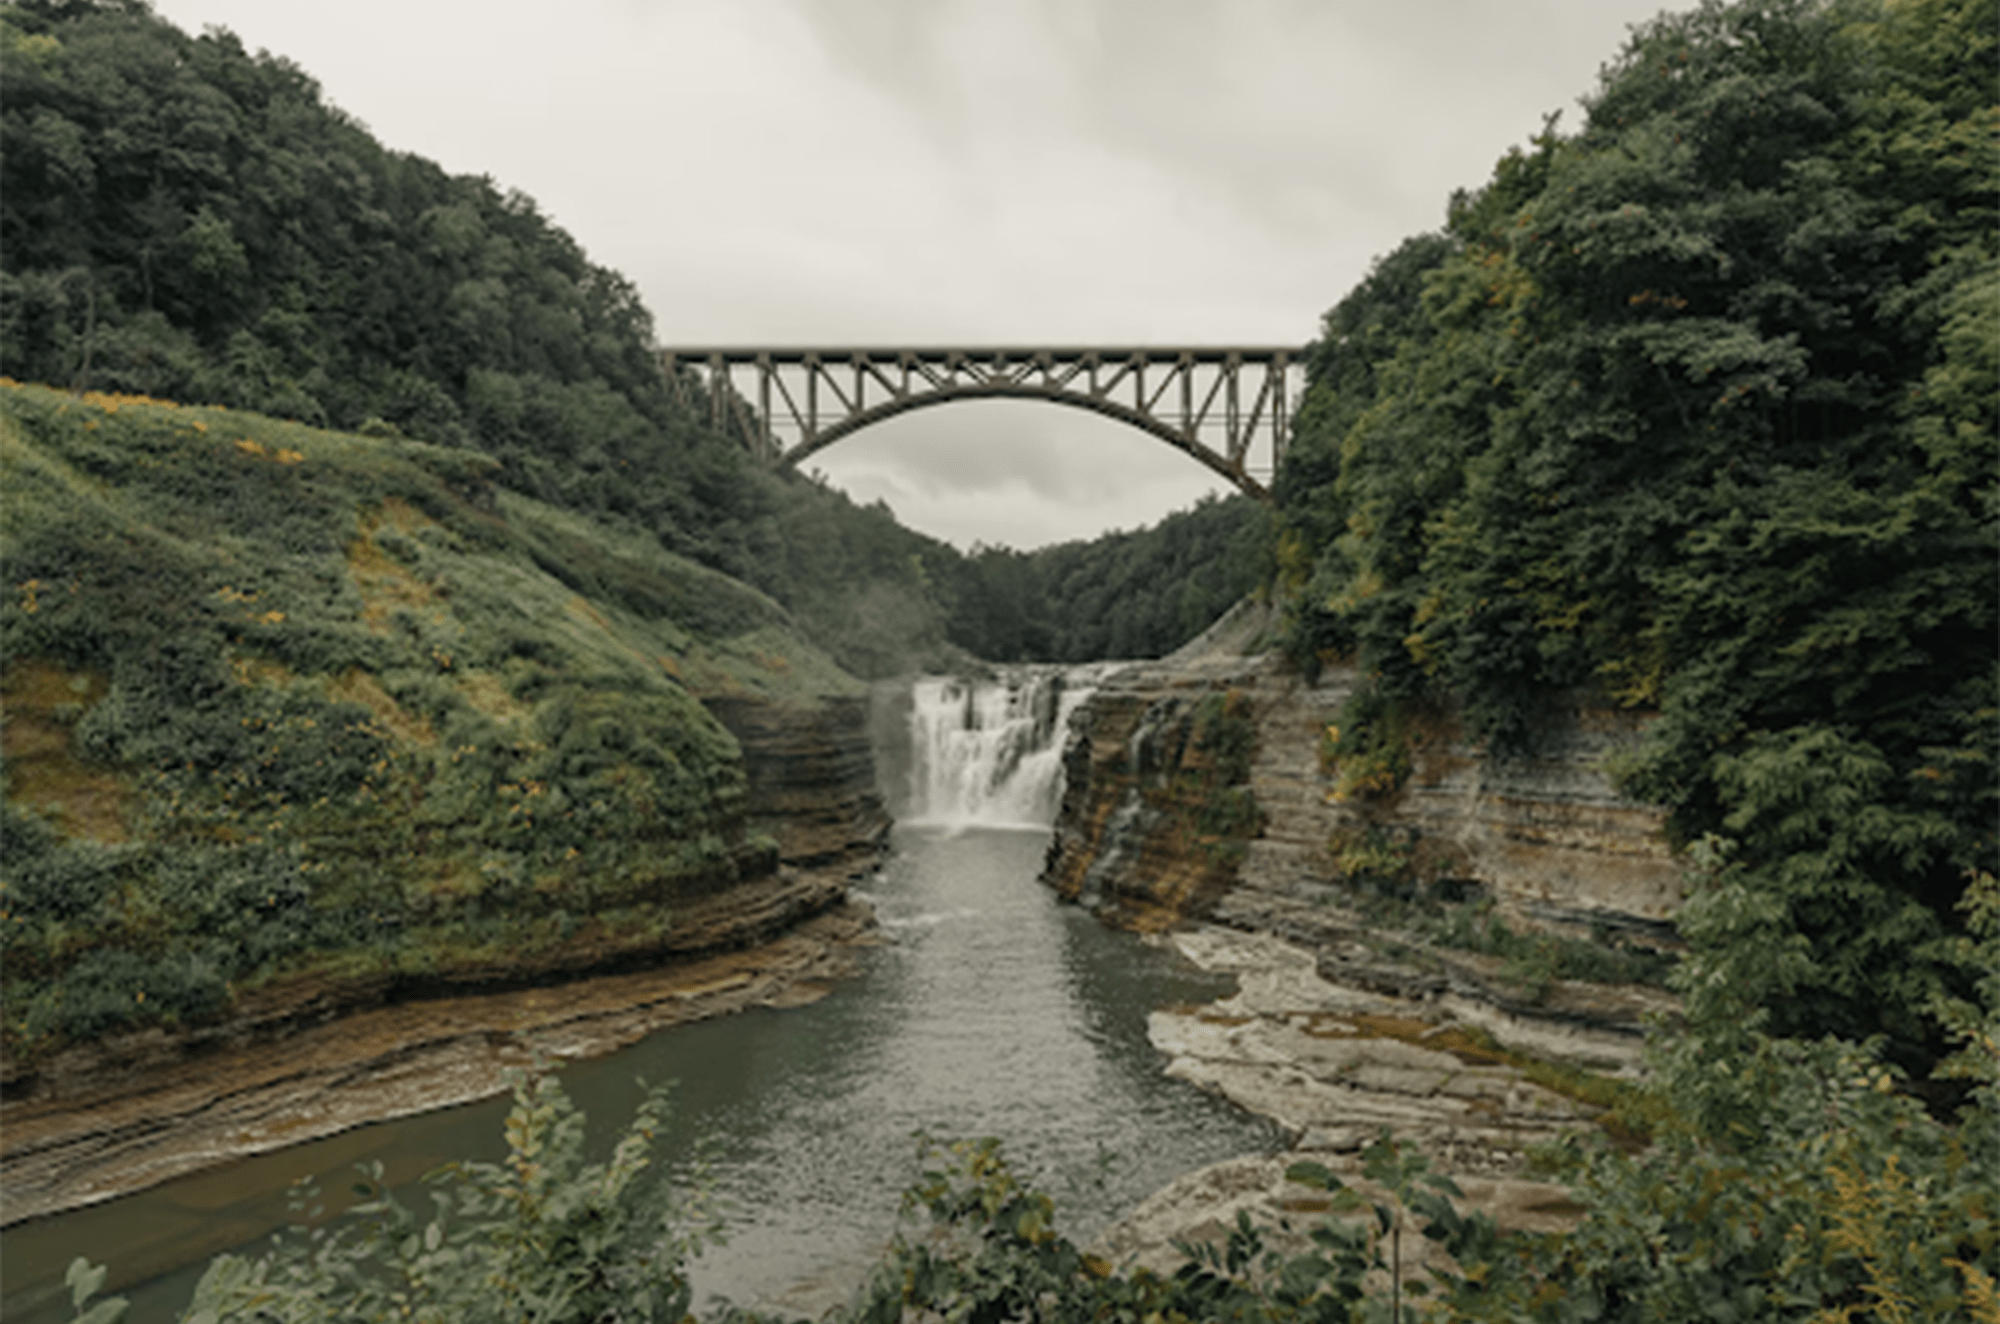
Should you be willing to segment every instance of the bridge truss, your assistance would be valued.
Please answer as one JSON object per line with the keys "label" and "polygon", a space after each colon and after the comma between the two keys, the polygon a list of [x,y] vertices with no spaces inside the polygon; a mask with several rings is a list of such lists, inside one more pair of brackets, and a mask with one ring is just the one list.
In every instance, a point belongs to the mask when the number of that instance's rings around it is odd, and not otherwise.
{"label": "bridge truss", "polygon": [[[1256,498],[1269,500],[1268,481],[1282,460],[1290,426],[1290,372],[1304,361],[1299,347],[1115,348],[995,348],[788,348],[672,349],[662,352],[667,378],[683,396],[704,386],[715,425],[734,430],[748,449],[772,464],[793,465],[863,428],[918,408],[968,399],[1030,399],[1079,407],[1129,424],[1190,455]],[[1260,438],[1268,447],[1252,461]]]}

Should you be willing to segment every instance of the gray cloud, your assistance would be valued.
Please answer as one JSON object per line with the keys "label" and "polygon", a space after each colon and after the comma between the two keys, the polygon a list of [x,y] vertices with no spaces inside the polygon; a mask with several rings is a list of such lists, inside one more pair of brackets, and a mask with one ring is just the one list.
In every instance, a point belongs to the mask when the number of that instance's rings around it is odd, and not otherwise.
{"label": "gray cloud", "polygon": [[[557,10],[516,0],[352,0],[337,7],[249,0],[157,0],[160,13],[192,31],[213,23],[296,61],[388,144],[528,192],[592,254],[637,282],[667,343],[1303,342],[1374,257],[1441,221],[1450,190],[1480,184],[1501,152],[1537,131],[1546,112],[1573,106],[1656,0],[844,0],[574,0]],[[885,499],[912,525],[956,541],[1035,543],[1150,522],[1217,485],[1186,458],[1114,423],[1046,405],[923,410],[815,456],[829,477],[864,500]]]}

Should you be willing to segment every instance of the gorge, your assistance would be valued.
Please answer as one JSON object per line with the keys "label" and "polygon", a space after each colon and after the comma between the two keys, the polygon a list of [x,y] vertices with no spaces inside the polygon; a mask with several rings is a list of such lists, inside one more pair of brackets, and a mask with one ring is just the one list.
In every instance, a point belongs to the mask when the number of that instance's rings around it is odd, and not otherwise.
{"label": "gorge", "polygon": [[[362,1120],[336,1104],[424,1110],[490,1092],[529,1040],[568,1058],[631,1042],[618,1054],[570,1065],[565,1082],[604,1126],[631,1110],[633,1073],[679,1080],[675,1149],[702,1135],[721,1143],[724,1190],[739,1203],[740,1232],[696,1267],[696,1282],[742,1300],[822,1270],[862,1265],[887,1233],[914,1154],[909,1132],[1003,1134],[1019,1158],[1047,1176],[1089,1173],[1102,1145],[1117,1158],[1100,1188],[1079,1180],[1079,1217],[1099,1224],[1189,1167],[1269,1144],[1268,1129],[1202,1092],[1161,1082],[1144,1023],[1154,1006],[1212,996],[1223,985],[1055,900],[1034,883],[1057,779],[1062,712],[1087,694],[1088,669],[1070,686],[1048,668],[997,684],[934,680],[880,697],[876,722],[904,742],[882,759],[886,797],[875,794],[865,704],[829,704],[810,722],[780,723],[767,708],[725,714],[748,748],[753,814],[778,840],[798,879],[817,879],[831,908],[767,944],[649,971],[478,997],[469,994],[362,1014],[243,1055],[265,1074],[263,1132],[248,1114],[251,1091],[210,1054],[201,1061],[209,1097],[185,1106],[179,1129],[208,1127],[182,1163],[211,1164],[235,1144]],[[330,1190],[350,1163],[375,1154],[403,1181],[441,1160],[491,1149],[503,1103],[497,1100],[382,1124],[154,1188],[143,1195],[9,1228],[10,1266],[45,1265],[54,1276],[75,1248],[105,1259],[130,1284],[255,1237],[282,1220],[282,1186],[304,1170],[320,1170]],[[44,1172],[50,1202],[148,1171],[137,1136],[158,1140],[157,1092],[122,1098],[124,1135],[107,1125],[119,1102],[50,1109],[68,1129],[62,1143],[29,1144],[36,1114],[8,1125],[10,1189],[26,1194],[31,1173]],[[186,1301],[193,1268],[142,1290],[142,1310],[164,1312]],[[17,1285],[10,1270],[8,1318],[49,1287],[50,1275]],[[900,820],[881,873],[872,875],[886,801]],[[709,1016],[642,1040],[648,1029]],[[861,906],[838,904],[853,886]],[[797,1006],[831,986],[836,996]]]}
{"label": "gorge", "polygon": [[[307,1170],[333,1189],[343,1168],[372,1155],[404,1182],[443,1158],[490,1151],[503,1102],[476,1103],[532,1045],[574,1060],[564,1079],[602,1126],[631,1109],[633,1074],[679,1080],[675,1163],[703,1136],[718,1144],[722,1190],[740,1206],[735,1236],[693,1266],[701,1290],[795,1310],[837,1303],[887,1234],[896,1193],[912,1175],[910,1133],[1002,1136],[1016,1160],[1056,1188],[1072,1234],[1092,1234],[1179,1179],[1141,1220],[1111,1230],[1112,1245],[1151,1256],[1247,1194],[1231,1163],[1267,1164],[1288,1143],[1332,1155],[1383,1125],[1436,1141],[1489,1183],[1491,1206],[1529,1208],[1557,1198],[1540,1184],[1510,1184],[1523,1145],[1584,1114],[1491,1061],[1412,1086],[1379,1061],[1335,1094],[1311,1079],[1331,1000],[1362,998],[1376,1018],[1425,1016],[1424,996],[1391,1006],[1381,959],[1340,961],[1342,925],[1361,921],[1311,886],[1314,800],[1287,743],[1325,700],[1255,652],[1258,615],[1248,609],[1169,662],[1128,668],[1008,669],[988,680],[932,677],[807,709],[746,702],[716,706],[745,749],[752,818],[780,844],[781,880],[716,896],[712,917],[687,919],[681,960],[628,974],[408,1001],[316,1026],[304,1008],[286,1026],[234,1027],[239,1043],[168,1061],[159,1042],[47,1081],[44,1107],[9,1105],[10,1217],[37,1190],[49,1210],[206,1168],[138,1195],[10,1228],[13,1263],[64,1264],[70,1251],[124,1245],[112,1269],[139,1289],[140,1319],[165,1318],[185,1300],[200,1260],[281,1222],[282,1186]],[[1217,686],[1254,691],[1258,738],[1251,783],[1269,818],[1235,881],[1215,878],[1202,851],[1138,827],[1109,835],[1121,768],[1146,759],[1128,730],[1136,707],[1179,707]],[[1469,966],[1427,1006],[1435,1021],[1542,1029],[1540,1048],[1610,1067],[1630,1064],[1632,1019],[1661,1000],[1564,986],[1546,1007],[1509,1006]],[[1117,933],[1034,883],[1039,865],[1059,892],[1066,877],[1091,873],[1097,912],[1130,928],[1211,919],[1168,948]],[[1614,865],[1648,857],[1645,832],[1613,813],[1599,848]],[[1365,1057],[1417,1057],[1419,1074],[1443,1055],[1373,1034]],[[50,1290],[50,1276],[8,1282],[9,1318]],[[1524,816],[1564,812],[1551,797],[1522,800]],[[1571,870],[1581,885],[1616,868]],[[1312,989],[1310,1006],[1273,991]]]}
{"label": "gorge", "polygon": [[[1345,222],[1213,170],[1260,162],[1366,202],[1382,191],[1303,116],[1269,116],[1260,92],[1343,96],[1343,43],[1293,39],[1238,108],[1280,128],[1230,140],[1206,79],[1147,78],[1203,129],[1181,134],[1107,79],[1072,132],[1020,140],[1060,163],[1109,125],[1206,158],[1195,210],[1147,211],[1123,171],[1109,242],[1054,242],[998,200],[1034,178],[975,151],[983,225],[1036,246],[1022,268],[960,225],[922,224],[927,251],[897,251],[880,212],[927,219],[899,186],[849,209],[772,170],[814,240],[791,264],[723,205],[747,196],[674,137],[646,174],[675,190],[667,216],[634,209],[626,169],[600,173],[662,264],[712,276],[718,235],[782,282],[782,299],[714,282],[734,322],[712,322],[684,282],[653,305],[524,192],[381,142],[291,57],[177,29],[147,0],[21,0],[0,6],[0,772],[0,1313],[55,1324],[72,1254],[107,1263],[146,1321],[170,1315],[204,1260],[286,1222],[285,1184],[373,1158],[401,1188],[446,1159],[491,1157],[508,1069],[553,1055],[599,1128],[632,1114],[634,1073],[683,1082],[668,1167],[713,1137],[739,1237],[694,1267],[702,1291],[813,1314],[880,1248],[918,1130],[995,1133],[1065,1210],[1059,1273],[1043,1196],[1003,1200],[991,1166],[933,1202],[1006,1290],[971,1309],[954,1265],[895,1281],[940,1242],[896,1243],[861,1317],[1253,1318],[1394,1313],[1412,1275],[1455,1320],[2000,1318],[2000,759],[2000,519],[2000,248],[1994,7],[1965,0],[1712,0],[1635,25],[1566,123],[1552,115],[1393,243]],[[879,240],[912,290],[911,324],[970,334],[1250,334],[1252,324],[1158,265],[1096,287],[1177,215],[1258,221],[1258,237],[1187,249],[1255,257],[1281,230],[1305,245],[1256,299],[1307,377],[1261,502],[1207,502],[1141,531],[1027,551],[1030,505],[980,499],[1010,546],[954,547],[813,473],[765,466],[723,420],[769,439],[785,379],[763,375],[749,396],[660,358],[661,334],[776,336],[802,316],[851,347],[884,304],[831,298],[823,280]],[[509,1156],[580,1199],[492,1198],[519,1217],[394,1240],[451,1274],[417,1283],[380,1257],[279,1268],[211,1311],[286,1314],[520,1318],[520,1301],[620,1279],[678,1321],[640,1189],[562,1179],[529,1119],[511,1127]],[[951,375],[954,349],[812,372],[793,420],[816,430],[815,390],[928,384],[1108,407],[1111,368],[996,350],[977,383]],[[1314,1226],[1345,1258],[1274,1276],[1125,1274],[1105,1265],[1169,1267],[1175,1239],[1241,1248],[1286,1216],[1336,1209],[1336,1181],[1382,1203],[1370,1226]],[[1068,497],[1089,486],[1010,429],[965,467],[912,438],[978,492]],[[1326,118],[1415,163],[1419,120],[1472,143],[1453,88],[1421,78],[1426,114]],[[1177,447],[1240,382],[1204,391],[1136,352]],[[613,145],[623,125],[547,104],[540,116],[575,144]],[[817,117],[807,126],[915,181],[915,158]],[[1095,675],[997,671],[977,663],[1163,658]],[[780,114],[784,153],[738,161],[826,162]],[[957,276],[1000,273],[1007,296],[964,302]],[[1535,48],[1576,30],[1495,20]],[[1420,1229],[1457,1267],[1400,1256]],[[571,15],[533,24],[540,68]],[[441,69],[459,41],[397,43]],[[1161,70],[1144,44],[1102,50]]]}

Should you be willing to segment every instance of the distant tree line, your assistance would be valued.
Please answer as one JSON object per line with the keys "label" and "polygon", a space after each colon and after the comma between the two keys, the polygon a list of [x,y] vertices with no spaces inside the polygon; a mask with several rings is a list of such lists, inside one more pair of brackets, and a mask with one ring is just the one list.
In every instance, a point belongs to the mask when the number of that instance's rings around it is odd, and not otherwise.
{"label": "distant tree line", "polygon": [[1200,632],[1261,584],[1268,572],[1269,508],[1247,497],[1205,498],[1191,509],[1169,515],[1155,527],[1027,551],[982,546],[953,563],[951,638],[980,657],[995,661],[1069,661],[1160,657]]}

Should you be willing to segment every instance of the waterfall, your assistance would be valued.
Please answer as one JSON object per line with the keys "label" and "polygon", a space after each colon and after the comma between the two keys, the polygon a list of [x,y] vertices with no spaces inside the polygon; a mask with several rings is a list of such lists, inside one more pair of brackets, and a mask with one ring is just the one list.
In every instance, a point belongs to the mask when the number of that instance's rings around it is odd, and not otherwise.
{"label": "waterfall", "polygon": [[906,788],[895,811],[900,820],[927,826],[1049,827],[1054,821],[1062,792],[1061,757],[1070,714],[1088,697],[1109,666],[1102,664],[1078,667],[1026,666],[1000,668],[992,678],[926,677],[915,680],[909,696]]}

